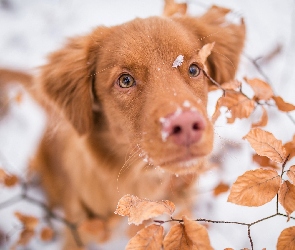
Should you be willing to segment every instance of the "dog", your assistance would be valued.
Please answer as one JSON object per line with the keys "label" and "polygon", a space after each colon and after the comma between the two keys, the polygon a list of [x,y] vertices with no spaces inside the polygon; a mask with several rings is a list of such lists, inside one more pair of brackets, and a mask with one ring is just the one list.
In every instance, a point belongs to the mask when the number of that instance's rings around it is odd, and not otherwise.
{"label": "dog", "polygon": [[[132,194],[142,198],[157,200],[166,199],[185,205],[189,205],[190,193],[196,176],[206,168],[206,159],[212,150],[213,140],[213,126],[206,111],[210,78],[219,83],[228,82],[234,78],[245,40],[245,26],[243,21],[239,24],[227,23],[225,17],[229,10],[214,6],[200,17],[183,16],[139,18],[121,25],[110,27],[99,26],[89,34],[83,36],[71,38],[66,45],[49,56],[48,63],[40,68],[40,73],[27,88],[46,110],[48,114],[48,125],[35,157],[31,164],[32,171],[38,172],[43,186],[48,196],[50,207],[62,206],[68,221],[78,223],[95,218],[104,222],[106,232],[112,231],[118,218],[114,213],[118,200],[125,194]],[[215,42],[213,50],[206,62],[202,62],[199,53],[204,44]],[[79,248],[68,229],[64,249]],[[93,240],[89,235],[81,235],[84,247]],[[193,181],[187,182],[186,177]]]}

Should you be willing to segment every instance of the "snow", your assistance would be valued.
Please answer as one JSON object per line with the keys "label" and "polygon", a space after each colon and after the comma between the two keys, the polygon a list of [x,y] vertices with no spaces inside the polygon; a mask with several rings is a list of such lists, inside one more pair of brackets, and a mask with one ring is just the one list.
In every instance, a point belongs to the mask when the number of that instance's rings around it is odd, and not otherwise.
{"label": "snow", "polygon": [[[162,14],[163,1],[157,0],[150,0],[148,4],[135,0],[114,0],[110,1],[94,0],[83,1],[79,0],[9,0],[8,7],[4,7],[4,1],[0,1],[0,66],[31,71],[45,62],[48,53],[60,47],[68,36],[84,34],[90,31],[97,25],[115,25],[139,17],[145,17]],[[281,51],[270,60],[260,60],[262,69],[270,79],[276,94],[282,96],[285,100],[294,104],[295,60],[295,0],[251,0],[245,1],[225,0],[221,1],[213,0],[203,0],[199,1],[189,1],[189,14],[201,14],[212,4],[222,5],[235,10],[226,20],[235,23],[239,16],[243,16],[247,27],[245,54],[255,59],[270,54],[275,48],[280,47]],[[215,159],[219,159],[221,163],[221,169],[213,169],[202,175],[198,181],[199,194],[196,200],[194,216],[218,220],[251,222],[274,213],[275,203],[273,202],[257,208],[252,208],[237,206],[226,202],[228,193],[213,198],[211,192],[220,180],[230,184],[234,182],[236,178],[247,170],[255,168],[249,157],[253,152],[246,141],[240,140],[249,130],[251,125],[249,121],[244,120],[236,122],[232,125],[227,125],[223,116],[215,125]],[[6,168],[11,172],[24,176],[26,172],[25,167],[36,148],[44,126],[44,115],[29,96],[25,95],[23,102],[19,104],[12,102],[8,111],[8,115],[0,119],[0,165]],[[247,236],[247,228],[235,225],[215,224],[209,224],[209,233],[211,241],[215,249],[223,249],[230,246],[235,249],[250,248]],[[294,226],[294,220],[286,223],[286,219],[279,217],[252,226],[252,235],[255,249],[275,249],[277,237],[284,228]],[[10,207],[0,210],[0,231],[11,232],[13,241],[17,238],[19,225],[12,214],[16,210],[34,214],[44,214],[37,207],[24,202],[20,202]],[[284,142],[291,139],[295,131],[294,125],[287,116],[274,110],[271,114],[269,125],[265,128]],[[246,57],[242,56],[237,78],[241,79],[245,76],[250,77],[262,77]],[[101,250],[116,249],[123,249],[127,241],[124,237],[119,236],[112,241],[97,248]],[[37,239],[33,241],[29,248],[51,250],[59,249],[60,237],[54,243],[44,244]],[[18,194],[20,190],[16,187],[8,191],[0,187],[0,202],[8,199],[11,195]],[[218,94],[211,93],[209,97],[209,114],[213,113],[215,100]],[[174,62],[176,67],[180,66],[183,60],[179,55]],[[18,90],[12,89],[10,94],[12,99]]]}
{"label": "snow", "polygon": [[181,55],[177,56],[177,57],[174,62],[173,61],[172,67],[176,68],[182,65],[184,58],[184,56],[182,55]]}

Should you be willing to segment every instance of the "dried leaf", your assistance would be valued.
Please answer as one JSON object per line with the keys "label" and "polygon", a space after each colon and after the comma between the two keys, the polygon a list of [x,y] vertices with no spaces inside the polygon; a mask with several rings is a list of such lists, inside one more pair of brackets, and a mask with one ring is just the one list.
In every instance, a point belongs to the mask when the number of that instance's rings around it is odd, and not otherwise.
{"label": "dried leaf", "polygon": [[35,234],[34,230],[26,229],[24,229],[21,233],[18,240],[16,244],[19,245],[27,245],[34,236]]}
{"label": "dried leaf", "polygon": [[251,147],[255,150],[258,155],[265,156],[269,158],[273,161],[275,162],[282,163],[285,161],[286,157],[286,151],[284,147],[282,146],[282,142],[274,137],[272,133],[262,130],[258,128],[253,128],[245,137],[244,135],[243,139],[247,139],[251,145]]}
{"label": "dried leaf", "polygon": [[280,188],[279,193],[279,201],[280,203],[284,208],[288,216],[288,221],[290,220],[290,216],[293,211],[295,211],[295,186],[288,181],[284,181]]}
{"label": "dried leaf", "polygon": [[279,96],[273,96],[272,98],[275,102],[279,110],[285,112],[289,112],[295,110],[295,106],[292,104],[286,102]]}
{"label": "dried leaf", "polygon": [[46,227],[42,228],[42,229],[40,233],[40,237],[42,241],[50,241],[52,240],[54,236],[54,232],[51,228],[47,227]]}
{"label": "dried leaf", "polygon": [[262,127],[267,125],[268,121],[268,116],[265,108],[263,106],[262,109],[262,115],[259,121],[255,123],[252,124],[252,128],[257,127]]}
{"label": "dried leaf", "polygon": [[289,160],[295,156],[295,136],[294,134],[292,141],[288,142],[284,145],[285,148],[287,153],[285,154],[290,155],[289,158]]}
{"label": "dried leaf", "polygon": [[163,238],[164,229],[162,226],[153,224],[141,230],[132,238],[131,238],[126,247],[125,250],[137,249],[138,250],[157,250],[161,249]]}
{"label": "dried leaf", "polygon": [[[234,122],[236,118],[248,118],[251,114],[253,111],[255,107],[255,102],[239,92],[234,92],[230,91],[232,92],[225,92],[225,96],[222,97],[218,100],[216,109],[218,109],[223,106],[227,107],[228,109],[231,113],[231,118],[228,118],[227,122],[229,123],[233,123]],[[216,121],[216,116],[218,115],[214,114],[213,116]]]}
{"label": "dried leaf", "polygon": [[222,83],[224,84],[221,84],[222,89],[227,90],[233,90],[237,91],[240,90],[241,86],[241,82],[237,80],[231,80],[233,81]]}
{"label": "dried leaf", "polygon": [[273,96],[273,91],[269,84],[261,80],[256,78],[252,79],[243,78],[245,79],[245,80],[252,88],[254,90],[255,96],[258,100],[268,100],[272,98]]}
{"label": "dried leaf", "polygon": [[283,230],[280,235],[278,239],[277,245],[276,248],[278,250],[294,250],[295,248],[295,226],[294,226]]}
{"label": "dried leaf", "polygon": [[172,16],[177,14],[180,15],[185,15],[187,10],[187,4],[185,3],[177,3],[173,0],[165,0],[165,3],[163,13],[164,16]]}
{"label": "dried leaf", "polygon": [[19,220],[20,220],[24,227],[26,229],[34,231],[36,227],[37,226],[39,221],[36,217],[32,216],[28,216],[23,214],[19,212],[15,212],[14,214],[18,219]]}
{"label": "dried leaf", "polygon": [[190,220],[183,216],[183,224],[179,224],[172,226],[170,230],[166,236],[163,243],[165,250],[172,250],[176,249],[189,250],[208,250],[213,249],[210,243],[210,240],[206,228],[195,221]]}
{"label": "dried leaf", "polygon": [[266,156],[262,156],[255,154],[252,158],[254,162],[256,162],[258,164],[262,167],[269,167],[275,169],[279,169],[279,167],[267,157]]}
{"label": "dried leaf", "polygon": [[153,201],[146,199],[141,199],[135,196],[129,194],[124,196],[119,200],[115,214],[123,216],[128,216],[128,223],[138,225],[142,223],[145,220],[161,215],[165,213],[171,216],[175,209],[175,205],[171,202],[167,200],[161,201]]}
{"label": "dried leaf", "polygon": [[15,175],[6,175],[6,177],[5,177],[3,182],[6,187],[10,187],[15,186],[18,182],[18,177]]}
{"label": "dried leaf", "polygon": [[292,166],[291,166],[287,172],[287,175],[293,184],[295,184],[295,165],[294,165]]}
{"label": "dried leaf", "polygon": [[213,191],[214,196],[218,196],[218,195],[228,191],[230,187],[229,186],[229,185],[222,182],[220,182],[214,189],[214,193]]}
{"label": "dried leaf", "polygon": [[279,190],[281,181],[281,178],[276,171],[272,170],[260,169],[252,170],[246,172],[242,175],[238,177],[238,178],[231,188],[229,198],[228,196],[228,201],[239,205],[248,206],[260,206],[265,204],[270,201],[275,197]]}
{"label": "dried leaf", "polygon": [[210,55],[213,48],[215,44],[215,42],[211,43],[208,43],[206,44],[199,50],[198,55],[200,57],[201,61],[201,63],[205,65],[205,63],[209,55]]}
{"label": "dried leaf", "polygon": [[94,218],[95,219],[91,219],[85,220],[79,225],[78,232],[82,234],[85,233],[90,236],[95,236],[95,239],[100,242],[102,242],[106,241],[109,237],[109,233],[107,229],[106,225],[104,221],[100,219]]}

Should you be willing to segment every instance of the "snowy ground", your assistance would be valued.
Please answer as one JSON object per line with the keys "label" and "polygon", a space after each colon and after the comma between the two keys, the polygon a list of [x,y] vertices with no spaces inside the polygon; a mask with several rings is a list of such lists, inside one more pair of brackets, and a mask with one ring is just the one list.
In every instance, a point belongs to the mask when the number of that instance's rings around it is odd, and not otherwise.
{"label": "snowy ground", "polygon": [[[26,0],[1,0],[0,5],[0,67],[6,67],[31,71],[45,62],[46,54],[58,48],[64,41],[66,37],[85,33],[98,25],[112,25],[121,23],[137,17],[144,17],[161,14],[163,2],[159,0],[140,1],[136,0],[112,0],[108,1],[98,0]],[[295,74],[295,0],[250,0],[246,1],[224,0],[189,0],[189,13],[194,14],[204,12],[206,8],[212,4],[221,5],[232,8],[235,12],[244,16],[247,27],[247,40],[245,53],[253,58],[269,55],[278,47],[282,50],[270,60],[261,59],[261,67],[270,79],[276,93],[294,105]],[[250,159],[251,150],[245,141],[240,140],[250,128],[250,123],[246,121],[240,121],[233,125],[226,125],[222,118],[216,125],[216,150],[226,148],[222,156],[222,171],[210,171],[201,178],[198,184],[201,191],[195,210],[196,217],[200,217],[219,220],[251,222],[274,213],[275,203],[270,203],[259,208],[244,208],[226,202],[228,193],[215,198],[212,197],[211,191],[220,180],[231,183],[242,173],[254,167]],[[25,96],[21,104],[14,102],[9,106],[9,114],[0,120],[0,165],[21,176],[25,176],[25,167],[36,146],[37,141],[40,137],[44,123],[44,117],[41,110],[37,108],[29,97]],[[220,224],[222,225],[210,225],[209,230],[211,241],[215,249],[223,249],[228,246],[237,249],[250,247],[246,227]],[[252,234],[255,249],[275,249],[276,241],[280,232],[285,227],[294,226],[294,221],[286,224],[286,218],[276,218],[254,226]],[[0,210],[0,231],[12,234],[12,238],[17,236],[17,222],[11,214],[14,210],[19,210],[25,213],[35,212],[37,208],[21,202],[13,206]],[[295,131],[295,127],[286,116],[273,113],[266,129],[285,142],[291,139]],[[244,56],[238,75],[239,80],[246,75],[250,77],[261,77],[250,62]],[[29,249],[59,249],[58,243],[44,245],[36,239]],[[126,241],[118,239],[98,249],[123,249]],[[8,191],[0,188],[0,203],[19,192],[18,187]],[[19,90],[12,90],[11,94],[12,98]],[[0,245],[0,249],[6,249],[8,244]],[[213,104],[208,109],[212,112]]]}

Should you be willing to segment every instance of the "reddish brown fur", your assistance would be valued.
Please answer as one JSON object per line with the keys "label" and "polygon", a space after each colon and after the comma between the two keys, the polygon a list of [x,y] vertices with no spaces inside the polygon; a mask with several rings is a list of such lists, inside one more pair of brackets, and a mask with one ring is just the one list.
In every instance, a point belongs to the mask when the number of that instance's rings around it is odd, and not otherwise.
{"label": "reddish brown fur", "polygon": [[[36,81],[34,95],[42,94],[41,103],[46,98],[46,106],[50,114],[54,113],[55,118],[49,119],[49,125],[32,166],[40,172],[43,184],[48,194],[51,205],[62,205],[69,220],[79,222],[96,215],[107,222],[112,218],[119,198],[128,193],[151,199],[189,200],[189,191],[191,186],[181,182],[172,184],[170,174],[154,169],[157,165],[171,173],[178,173],[193,177],[203,169],[205,157],[211,152],[213,141],[213,128],[207,116],[206,108],[207,104],[208,81],[202,72],[196,79],[188,76],[188,68],[191,63],[196,63],[202,68],[198,52],[204,44],[215,41],[216,43],[207,65],[211,77],[220,83],[231,80],[234,76],[244,41],[244,25],[238,26],[230,24],[222,27],[226,10],[213,7],[208,13],[199,18],[189,17],[136,19],[125,24],[109,28],[99,27],[88,35],[71,39],[65,47],[50,55],[48,64],[42,67],[41,74]],[[175,112],[178,107],[186,108],[182,104],[187,100],[206,120],[206,127],[200,141],[189,148],[181,147],[170,140],[164,141],[161,136],[161,127],[160,118]],[[131,74],[136,79],[136,86],[128,89],[121,88],[115,83],[122,72]],[[184,63],[179,68],[172,68],[172,63],[179,54],[184,55]],[[185,166],[185,160],[190,156],[199,157],[193,166]],[[65,248],[73,249],[75,242],[69,237]],[[149,166],[142,160],[146,157],[152,166]],[[130,153],[134,156],[126,161]]]}

